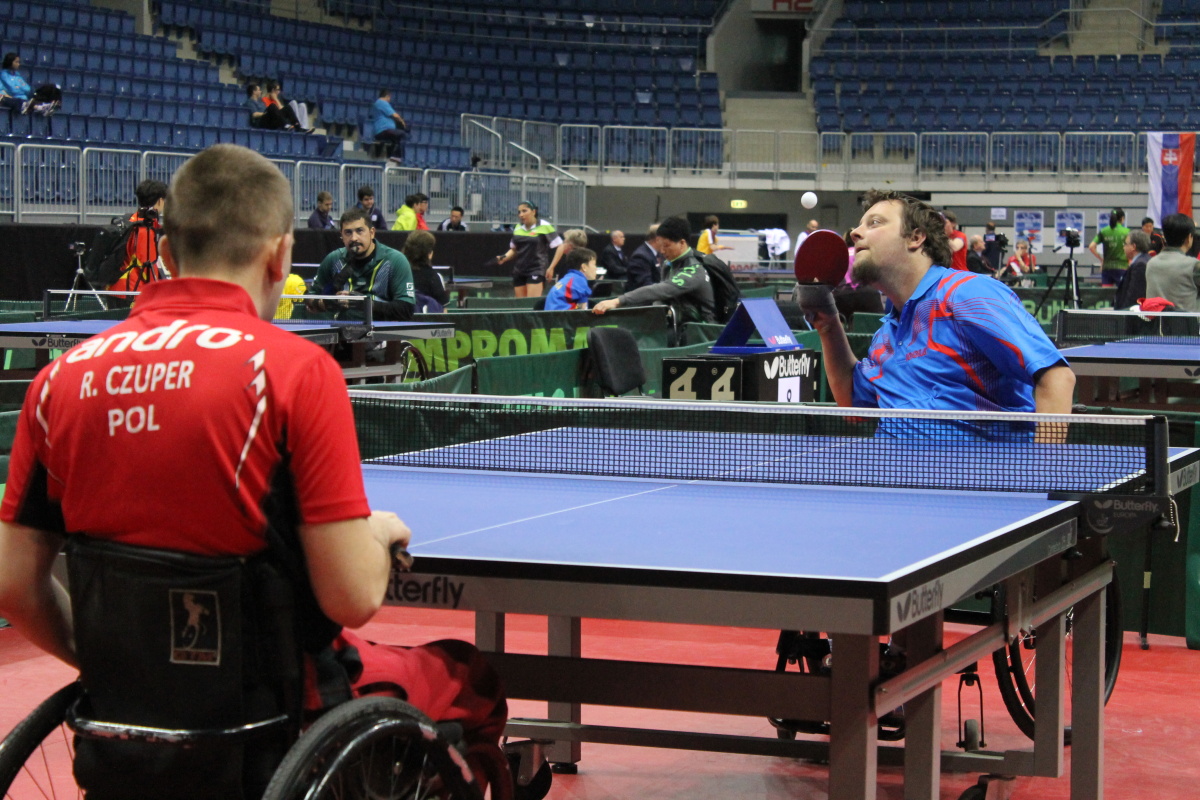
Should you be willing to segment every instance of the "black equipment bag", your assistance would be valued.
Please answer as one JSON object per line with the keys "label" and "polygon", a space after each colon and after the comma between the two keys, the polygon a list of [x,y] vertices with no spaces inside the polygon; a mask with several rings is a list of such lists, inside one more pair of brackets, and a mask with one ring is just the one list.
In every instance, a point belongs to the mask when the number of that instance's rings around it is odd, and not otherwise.
{"label": "black equipment bag", "polygon": [[98,288],[105,288],[117,281],[123,273],[129,259],[128,252],[128,240],[140,227],[144,227],[145,223],[132,221],[124,217],[113,217],[109,224],[96,233],[83,264],[85,278]]}
{"label": "black equipment bag", "polygon": [[697,254],[708,275],[712,286],[714,298],[714,316],[716,322],[724,324],[728,321],[736,309],[743,296],[727,264],[713,254]]}
{"label": "black equipment bag", "polygon": [[292,721],[251,739],[221,740],[186,748],[174,744],[97,739],[76,735],[75,774],[90,800],[140,797],[206,800],[258,798],[298,731],[303,671],[297,636],[292,585],[267,558],[206,557],[72,536],[68,544],[69,589],[75,621],[76,647],[85,694],[77,710],[78,716],[98,721],[187,730],[221,730],[289,714]]}

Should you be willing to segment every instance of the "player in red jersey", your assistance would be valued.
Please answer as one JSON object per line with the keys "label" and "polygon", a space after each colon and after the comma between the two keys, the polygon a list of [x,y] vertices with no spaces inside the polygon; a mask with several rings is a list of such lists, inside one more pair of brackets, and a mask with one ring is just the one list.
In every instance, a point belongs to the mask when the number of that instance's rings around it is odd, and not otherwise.
{"label": "player in red jersey", "polygon": [[126,321],[72,349],[40,372],[28,391],[13,449],[7,491],[0,509],[0,613],[39,647],[69,663],[75,663],[69,601],[49,570],[67,532],[139,545],[213,555],[247,555],[266,550],[269,536],[303,552],[316,605],[309,623],[307,708],[321,708],[323,687],[314,664],[340,663],[353,694],[393,693],[437,719],[459,720],[476,761],[494,762],[508,711],[498,681],[478,651],[463,642],[440,642],[409,649],[372,645],[341,628],[361,626],[380,608],[391,572],[390,546],[407,546],[411,532],[395,514],[370,511],[364,492],[352,413],[340,369],[323,349],[269,323],[290,270],[293,240],[291,186],[273,164],[245,148],[219,144],[190,159],[176,174],[166,201],[161,255],[176,280],[151,283]]}

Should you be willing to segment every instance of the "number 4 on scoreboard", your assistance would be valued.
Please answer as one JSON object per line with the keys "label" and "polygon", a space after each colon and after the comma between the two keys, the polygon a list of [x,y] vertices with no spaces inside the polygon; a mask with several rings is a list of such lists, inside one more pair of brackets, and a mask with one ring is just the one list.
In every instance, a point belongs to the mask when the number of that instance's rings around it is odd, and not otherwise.
{"label": "number 4 on scoreboard", "polygon": [[693,365],[671,365],[667,371],[670,382],[667,388],[667,397],[671,399],[691,399],[731,401],[740,399],[741,381],[740,364],[727,362],[715,363],[710,362]]}

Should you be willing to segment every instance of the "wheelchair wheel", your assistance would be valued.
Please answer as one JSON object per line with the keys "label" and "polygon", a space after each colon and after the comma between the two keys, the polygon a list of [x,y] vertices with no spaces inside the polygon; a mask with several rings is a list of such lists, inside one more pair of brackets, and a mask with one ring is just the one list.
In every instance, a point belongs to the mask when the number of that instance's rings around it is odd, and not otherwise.
{"label": "wheelchair wheel", "polygon": [[72,767],[73,757],[73,737],[64,722],[67,711],[80,695],[83,686],[76,682],[67,685],[48,698],[15,727],[0,744],[0,796],[21,800],[32,798],[80,797],[81,793],[74,780]]}
{"label": "wheelchair wheel", "polygon": [[[1036,701],[1036,634],[1023,633],[1007,646],[993,653],[993,660],[1001,695],[1007,709],[1020,730],[1032,739],[1034,735],[1034,725]],[[1121,621],[1121,598],[1116,572],[1105,590],[1105,602],[1104,703],[1108,702],[1114,688],[1121,660],[1123,632]],[[1068,681],[1071,675],[1073,610],[1068,610],[1066,617],[1067,645],[1065,655]],[[1002,587],[996,597],[995,609],[1004,609]],[[1064,729],[1064,745],[1071,744],[1071,728]]]}
{"label": "wheelchair wheel", "polygon": [[397,358],[397,363],[405,365],[396,382],[401,383],[408,381],[423,381],[429,378],[429,369],[426,361],[421,351],[410,342],[402,342]]}
{"label": "wheelchair wheel", "polygon": [[482,800],[468,764],[459,752],[442,737],[434,723],[410,705],[394,698],[368,697],[354,700],[330,710],[305,732],[284,758],[263,795],[263,800],[317,800],[324,798],[343,800],[379,800],[432,797],[447,800]]}

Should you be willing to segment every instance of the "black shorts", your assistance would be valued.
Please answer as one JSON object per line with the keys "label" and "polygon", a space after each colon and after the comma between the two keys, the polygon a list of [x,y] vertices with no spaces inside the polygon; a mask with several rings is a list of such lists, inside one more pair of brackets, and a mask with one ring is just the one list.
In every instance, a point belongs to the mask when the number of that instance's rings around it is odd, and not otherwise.
{"label": "black shorts", "polygon": [[532,269],[526,269],[514,268],[512,274],[513,287],[524,286],[528,284],[533,285],[543,284],[546,280],[544,267],[536,267]]}

